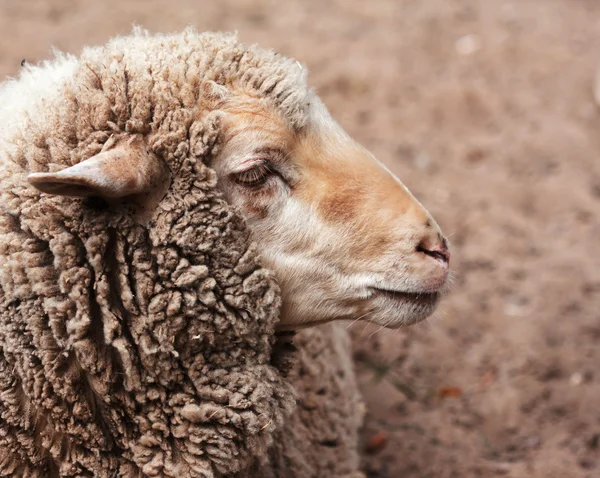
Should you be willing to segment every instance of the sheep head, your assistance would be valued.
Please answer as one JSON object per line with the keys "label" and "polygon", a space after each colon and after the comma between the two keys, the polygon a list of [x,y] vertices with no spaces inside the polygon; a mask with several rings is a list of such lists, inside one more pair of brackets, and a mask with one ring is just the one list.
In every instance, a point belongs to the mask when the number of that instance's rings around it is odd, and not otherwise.
{"label": "sheep head", "polygon": [[224,146],[211,164],[218,173],[220,187],[229,201],[242,211],[259,245],[264,263],[275,271],[282,289],[283,301],[280,329],[295,328],[338,319],[363,319],[392,328],[413,324],[428,317],[434,310],[447,282],[450,256],[447,240],[434,219],[401,182],[366,150],[348,136],[332,118],[323,104],[314,93],[308,102],[307,123],[295,131],[276,110],[256,100],[235,98],[225,105]]}
{"label": "sheep head", "polygon": [[[209,161],[218,178],[218,186],[230,203],[238,208],[248,223],[266,265],[275,271],[282,288],[283,306],[279,327],[285,330],[333,320],[363,318],[386,327],[397,327],[418,322],[432,313],[447,282],[449,257],[447,241],[436,222],[405,186],[366,150],[350,138],[331,117],[322,102],[314,94],[309,100],[306,124],[295,129],[278,110],[261,98],[254,98],[238,91],[227,95],[220,105],[220,147]],[[138,205],[138,216],[149,218],[170,184],[170,173],[163,160],[147,150],[142,141],[130,141],[57,173],[33,173],[28,180],[41,191],[72,196],[99,196],[108,201],[127,196]]]}

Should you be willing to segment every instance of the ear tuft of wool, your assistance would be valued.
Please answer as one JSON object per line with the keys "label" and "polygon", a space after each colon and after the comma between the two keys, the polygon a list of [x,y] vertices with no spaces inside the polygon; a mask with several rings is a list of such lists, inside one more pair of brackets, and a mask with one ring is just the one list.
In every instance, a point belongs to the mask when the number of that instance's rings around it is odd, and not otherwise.
{"label": "ear tuft of wool", "polygon": [[[273,349],[281,293],[271,272],[262,267],[244,220],[223,200],[216,188],[216,174],[206,164],[220,144],[220,102],[239,90],[262,96],[276,107],[295,129],[306,124],[307,88],[303,70],[296,62],[255,46],[242,46],[233,35],[185,33],[153,36],[138,29],[130,36],[117,38],[100,48],[86,48],[80,57],[62,56],[38,66],[24,65],[20,77],[0,86],[0,476],[178,477],[265,476],[278,466],[277,456],[287,456],[273,440],[274,434],[285,433],[297,398],[287,373],[293,348]],[[170,173],[170,186],[147,220],[140,222],[125,202],[106,207],[102,199],[43,194],[28,183],[27,178],[52,178],[126,142],[142,140],[151,156],[163,160]],[[353,376],[349,376],[347,392],[357,397]]]}

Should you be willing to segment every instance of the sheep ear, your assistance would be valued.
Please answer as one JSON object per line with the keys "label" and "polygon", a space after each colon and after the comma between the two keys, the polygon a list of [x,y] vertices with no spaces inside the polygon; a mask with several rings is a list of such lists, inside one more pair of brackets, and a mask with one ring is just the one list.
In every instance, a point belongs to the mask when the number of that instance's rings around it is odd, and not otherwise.
{"label": "sheep ear", "polygon": [[73,166],[55,173],[33,173],[28,176],[28,182],[42,192],[55,195],[85,197],[94,196],[108,199],[135,195],[156,189],[168,176],[168,167],[161,159],[148,152],[142,142],[125,143],[98,154]]}

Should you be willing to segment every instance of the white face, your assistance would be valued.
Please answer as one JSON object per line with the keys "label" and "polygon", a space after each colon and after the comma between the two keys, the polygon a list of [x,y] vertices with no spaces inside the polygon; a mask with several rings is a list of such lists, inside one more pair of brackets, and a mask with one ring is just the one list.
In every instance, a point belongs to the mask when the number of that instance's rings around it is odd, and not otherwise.
{"label": "white face", "polygon": [[293,132],[274,110],[256,100],[237,100],[226,108],[224,145],[212,164],[219,178],[219,185],[229,202],[237,207],[247,219],[266,265],[275,271],[282,288],[283,300],[281,328],[295,328],[338,319],[363,319],[388,327],[410,325],[426,318],[433,312],[447,280],[449,256],[447,243],[435,221],[405,187],[369,153],[347,136],[331,118],[323,104],[316,97],[311,104],[311,117],[308,125],[302,132]]}

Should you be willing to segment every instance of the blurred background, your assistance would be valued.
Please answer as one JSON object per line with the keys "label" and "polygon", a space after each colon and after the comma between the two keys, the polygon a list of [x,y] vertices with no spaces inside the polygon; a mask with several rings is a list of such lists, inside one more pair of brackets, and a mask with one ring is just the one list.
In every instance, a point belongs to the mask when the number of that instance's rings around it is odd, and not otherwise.
{"label": "blurred background", "polygon": [[590,478],[600,476],[600,106],[600,81],[594,94],[596,71],[600,62],[600,2],[581,0],[245,0],[131,0],[109,1],[59,0],[0,0],[0,77],[17,74],[22,58],[32,63],[50,56],[51,47],[77,54],[84,45],[102,44],[113,35],[129,33],[134,22],[152,31],[171,32],[192,24],[199,30],[237,30],[243,42],[255,42],[297,59],[309,66],[310,80],[341,125],[394,171],[434,215],[453,244],[454,288],[434,318],[409,330],[387,331],[360,322],[352,325],[358,373],[368,410],[362,437],[363,466],[368,478],[525,477]]}

